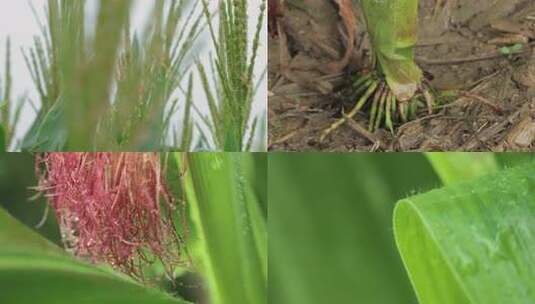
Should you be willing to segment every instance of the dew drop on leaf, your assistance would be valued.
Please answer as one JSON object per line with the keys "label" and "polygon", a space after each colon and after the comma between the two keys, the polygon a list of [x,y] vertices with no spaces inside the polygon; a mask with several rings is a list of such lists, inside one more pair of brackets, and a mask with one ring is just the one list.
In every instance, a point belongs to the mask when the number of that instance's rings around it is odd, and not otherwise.
{"label": "dew drop on leaf", "polygon": [[463,273],[464,275],[471,276],[476,275],[479,271],[479,265],[475,259],[468,253],[462,250],[458,250],[457,252],[457,256],[455,260],[457,265]]}

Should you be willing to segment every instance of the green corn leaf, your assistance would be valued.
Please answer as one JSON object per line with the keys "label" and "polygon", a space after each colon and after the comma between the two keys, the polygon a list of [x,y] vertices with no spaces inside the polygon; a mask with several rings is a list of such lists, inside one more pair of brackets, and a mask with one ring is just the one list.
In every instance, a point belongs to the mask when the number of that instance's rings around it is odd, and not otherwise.
{"label": "green corn leaf", "polygon": [[431,303],[531,303],[535,302],[535,234],[535,165],[531,163],[468,182],[453,184],[444,188],[401,200],[396,207],[394,218],[394,230],[398,247],[420,302],[424,304]]}
{"label": "green corn leaf", "polygon": [[65,115],[64,108],[64,103],[62,98],[54,103],[48,112],[41,112],[42,117],[38,117],[24,138],[20,148],[24,151],[62,151],[67,139],[67,128],[64,116]]}
{"label": "green corn leaf", "polygon": [[362,0],[361,3],[366,20],[372,46],[379,68],[384,73],[389,86],[399,100],[408,100],[413,96],[417,89],[422,77],[422,73],[420,69],[416,64],[414,60],[414,48],[417,42],[418,0]]}
{"label": "green corn leaf", "polygon": [[395,201],[404,197],[413,190],[431,189],[440,183],[424,155],[408,154],[310,154],[306,153],[292,154],[269,154],[268,177],[269,235],[269,293],[270,303],[308,304],[313,303],[356,303],[381,304],[385,303],[414,304],[416,300],[396,249],[392,233],[392,214]]}
{"label": "green corn leaf", "polygon": [[160,291],[142,286],[126,276],[116,273],[110,269],[91,265],[77,261],[61,249],[20,223],[6,212],[0,208],[0,303],[32,304],[37,302],[43,304],[68,304],[72,303],[91,304],[97,303],[106,304],[126,304],[135,303],[158,304],[186,304],[186,302],[174,298]]}
{"label": "green corn leaf", "polygon": [[535,154],[527,152],[516,152],[514,153],[496,153],[494,154],[497,161],[500,165],[502,167],[512,167],[525,164],[525,163],[530,162],[535,160]]}
{"label": "green corn leaf", "polygon": [[0,153],[7,151],[6,142],[4,127],[1,124],[0,126]]}
{"label": "green corn leaf", "polygon": [[445,185],[462,180],[466,180],[485,175],[496,172],[499,169],[497,161],[494,154],[490,153],[426,153],[426,156]]}
{"label": "green corn leaf", "polygon": [[176,159],[182,172],[185,172],[183,181],[188,203],[191,209],[192,217],[202,250],[199,250],[201,256],[198,262],[209,286],[211,302],[217,304],[252,303],[258,304],[267,303],[267,237],[264,218],[247,172],[251,165],[250,154],[234,153],[204,153],[184,154],[176,153]]}

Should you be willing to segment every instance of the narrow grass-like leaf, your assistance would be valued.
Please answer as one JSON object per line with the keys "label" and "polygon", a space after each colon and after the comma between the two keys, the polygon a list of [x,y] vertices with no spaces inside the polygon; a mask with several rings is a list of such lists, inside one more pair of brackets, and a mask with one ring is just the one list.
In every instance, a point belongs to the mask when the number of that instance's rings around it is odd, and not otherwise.
{"label": "narrow grass-like leaf", "polygon": [[187,302],[176,299],[160,291],[142,286],[126,276],[118,274],[109,269],[92,265],[77,261],[61,249],[20,223],[0,208],[0,303],[8,303],[29,304],[37,302],[45,304],[67,304],[72,302],[87,304],[99,303],[106,304],[123,304],[136,303],[159,304],[178,304]]}
{"label": "narrow grass-like leaf", "polygon": [[535,165],[528,164],[487,176],[468,182],[453,184],[444,188],[401,200],[396,206],[394,218],[394,230],[398,247],[420,302],[424,304],[431,303],[533,303],[535,299],[535,231]]}

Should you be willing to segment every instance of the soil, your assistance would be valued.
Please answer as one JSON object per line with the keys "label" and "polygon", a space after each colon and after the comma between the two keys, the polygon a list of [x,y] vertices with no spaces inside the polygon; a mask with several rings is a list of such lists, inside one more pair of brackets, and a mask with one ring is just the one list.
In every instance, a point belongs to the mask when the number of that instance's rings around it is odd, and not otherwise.
{"label": "soil", "polygon": [[517,151],[535,151],[535,3],[531,0],[420,0],[419,40],[416,52],[417,61],[423,70],[434,77],[431,84],[439,92],[456,92],[449,101],[438,106],[432,115],[423,110],[414,121],[397,125],[393,134],[384,128],[370,134],[362,126],[368,126],[367,113],[359,113],[355,119],[339,128],[323,142],[319,142],[320,133],[340,117],[342,109],[350,109],[354,104],[339,94],[355,74],[370,67],[370,47],[358,2],[353,1],[353,10],[357,18],[355,46],[349,65],[341,72],[334,73],[328,68],[330,63],[340,61],[345,55],[347,36],[335,0],[286,0],[286,8],[278,12],[278,34],[272,26],[269,44],[269,145],[272,151]]}

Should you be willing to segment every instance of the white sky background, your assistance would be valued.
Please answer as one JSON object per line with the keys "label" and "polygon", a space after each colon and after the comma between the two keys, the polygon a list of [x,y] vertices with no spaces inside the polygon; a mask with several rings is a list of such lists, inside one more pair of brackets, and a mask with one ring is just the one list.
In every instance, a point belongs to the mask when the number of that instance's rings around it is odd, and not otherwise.
{"label": "white sky background", "polygon": [[[41,23],[45,22],[44,8],[48,0],[0,0],[0,67],[2,72],[0,76],[3,84],[3,73],[5,65],[5,44],[7,36],[11,37],[12,52],[11,56],[13,87],[12,97],[15,101],[21,96],[26,96],[39,108],[39,99],[21,53],[21,48],[27,48],[31,47],[34,35],[39,35],[39,28],[32,10],[31,6],[35,7],[38,14],[41,14]],[[150,15],[153,0],[132,0],[135,4],[132,16],[133,24],[139,31]],[[26,103],[23,109],[19,124],[15,135],[17,139],[21,138],[31,126],[36,116],[35,112],[30,103]],[[267,82],[264,78],[253,103],[253,115],[262,115],[266,113],[267,103]],[[264,30],[261,37],[261,42],[256,69],[257,78],[261,75],[267,65],[267,30]],[[256,28],[259,13],[260,1],[252,0],[249,5],[249,20],[250,36],[252,37]],[[196,81],[194,96],[194,102],[201,112],[208,113],[205,95],[201,85]],[[208,63],[209,52],[213,50],[212,44],[206,38],[207,42],[202,53],[198,55],[202,62]],[[88,5],[93,8],[88,11],[94,14],[99,0],[89,0]],[[181,124],[182,111],[180,108],[173,120],[177,124]],[[218,0],[212,0],[213,8],[217,6]],[[266,24],[263,29],[268,29]],[[185,82],[182,87],[187,87]],[[263,128],[258,125],[258,129]],[[93,15],[88,19],[94,18]]]}

